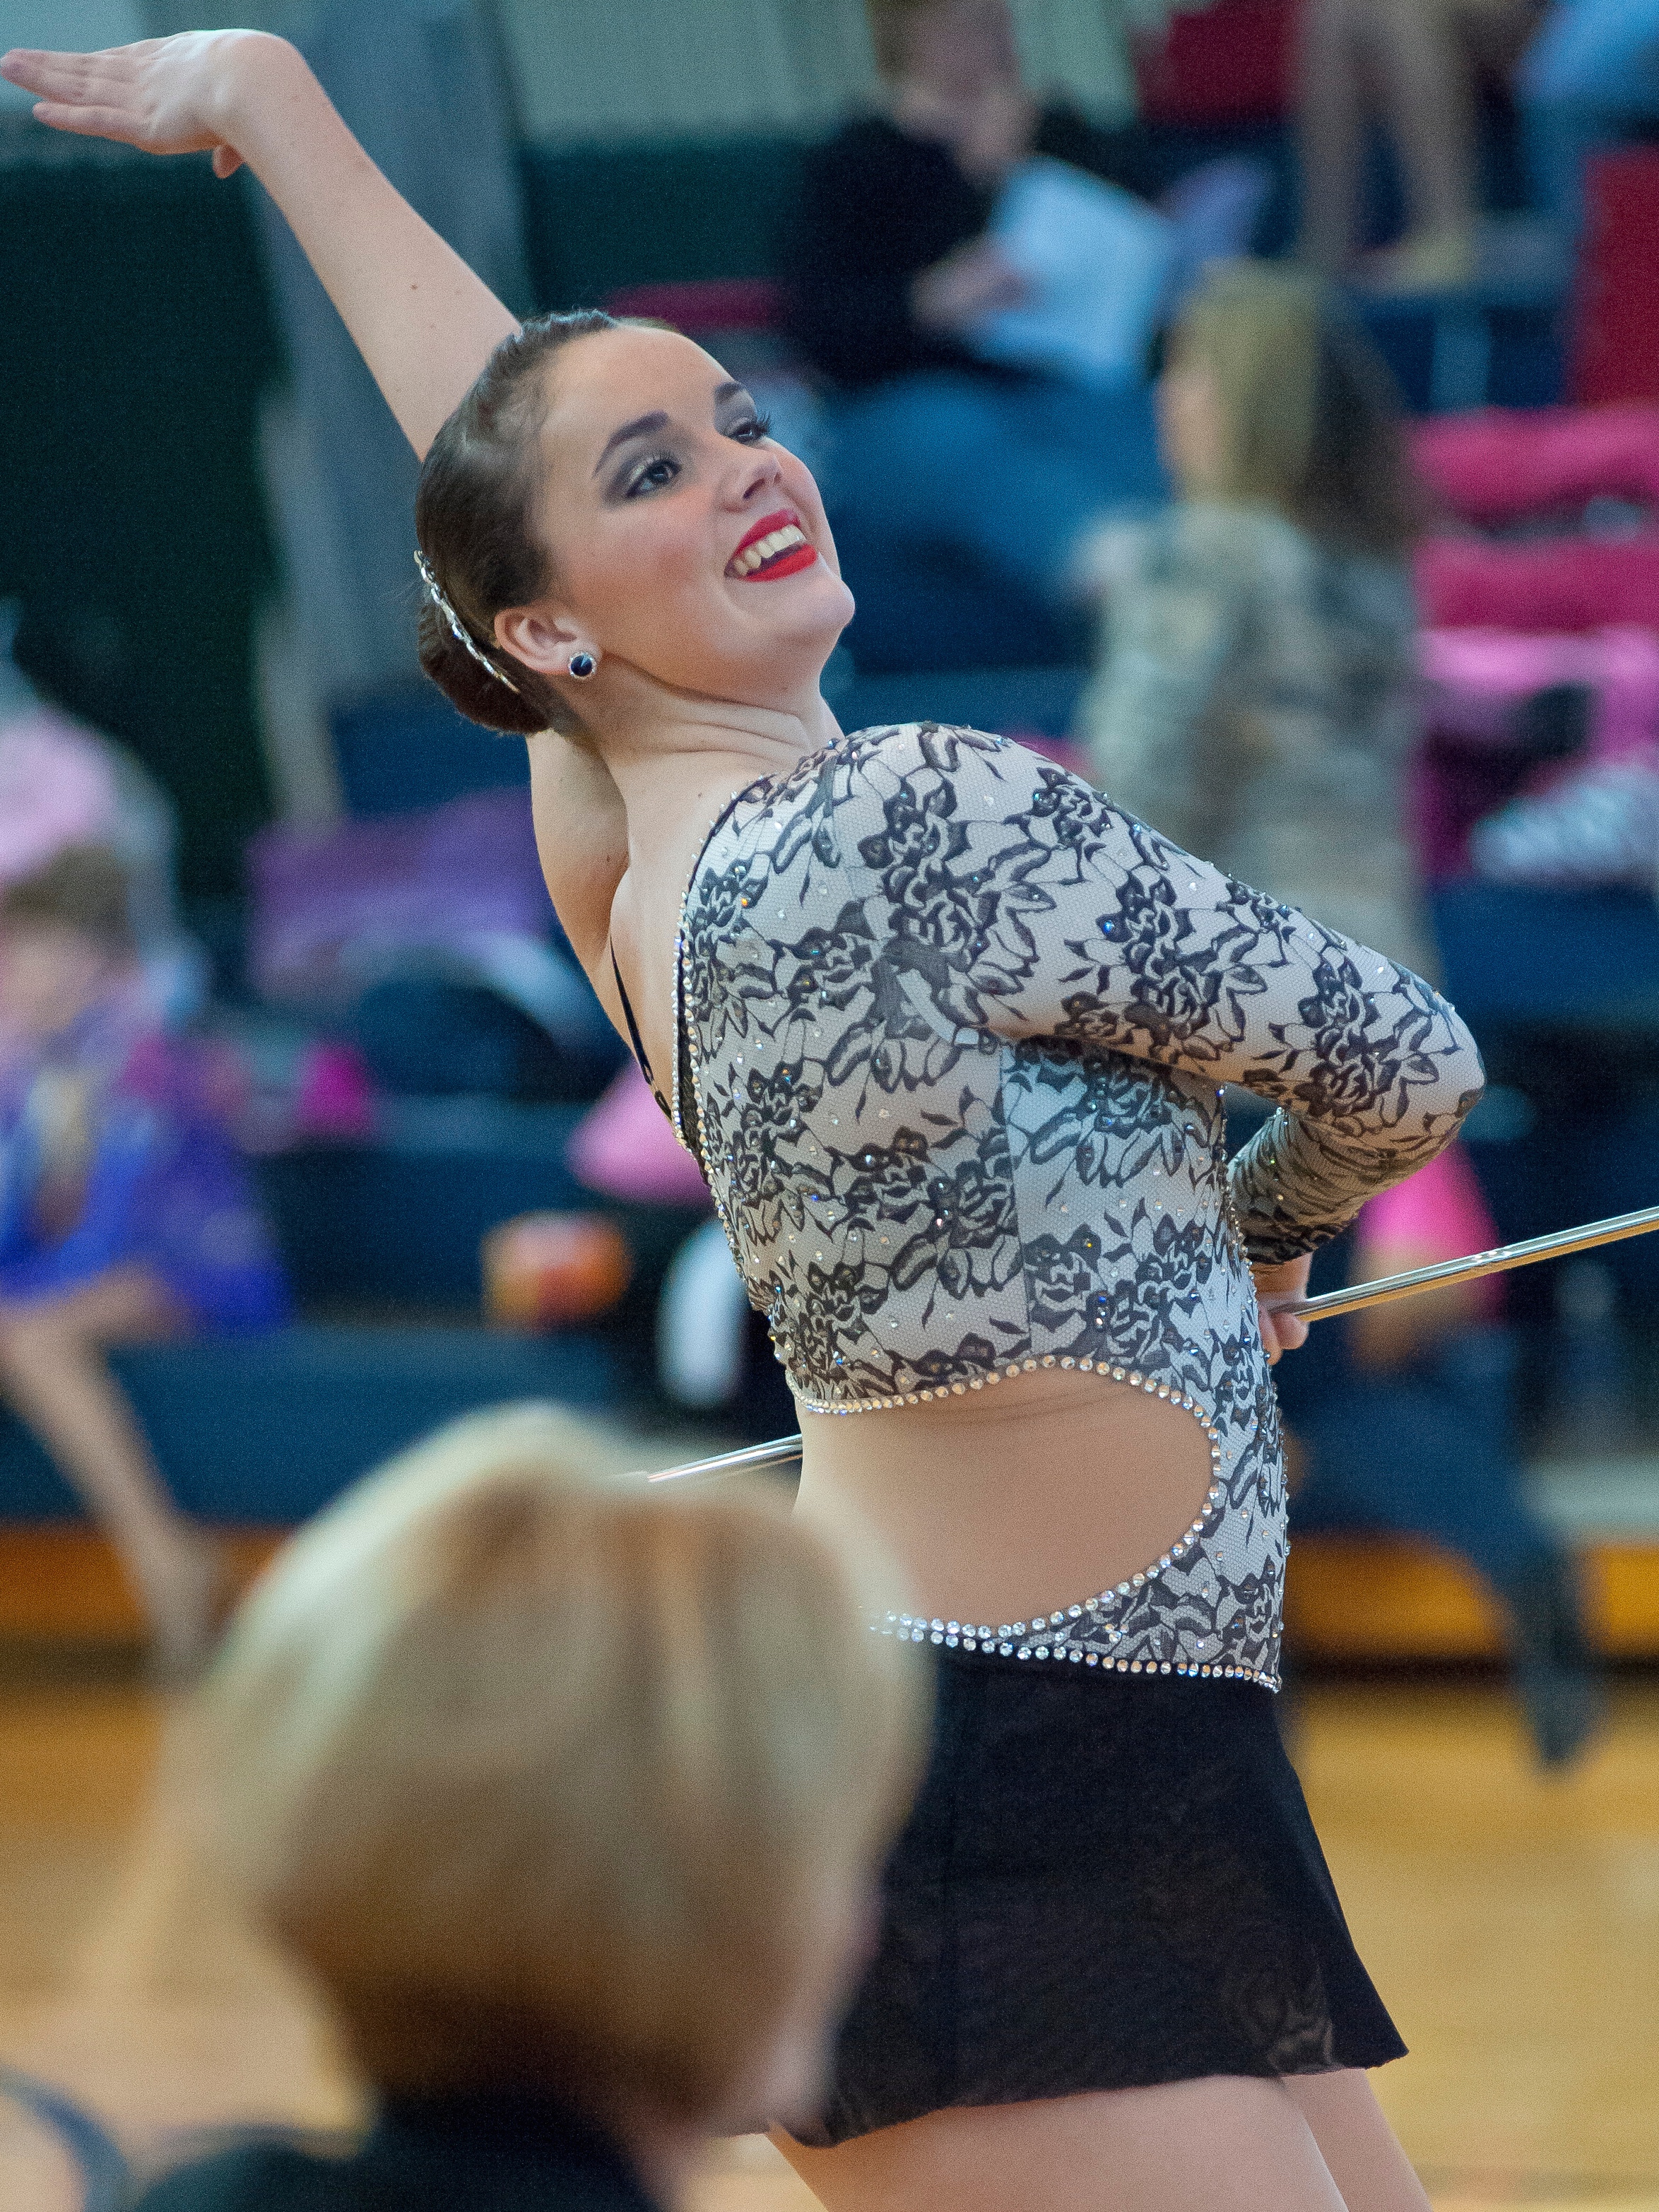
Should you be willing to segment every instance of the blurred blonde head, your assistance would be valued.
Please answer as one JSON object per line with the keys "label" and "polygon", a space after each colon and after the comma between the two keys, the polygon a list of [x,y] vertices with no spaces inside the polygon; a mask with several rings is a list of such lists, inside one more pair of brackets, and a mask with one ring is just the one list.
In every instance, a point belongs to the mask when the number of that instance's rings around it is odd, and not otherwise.
{"label": "blurred blonde head", "polygon": [[870,1906],[873,1865],[906,1803],[919,1748],[920,1688],[903,1648],[868,1631],[869,1611],[886,1600],[850,1546],[792,1522],[774,1497],[738,1489],[679,1498],[616,1483],[626,1460],[617,1442],[550,1407],[522,1407],[465,1419],[399,1458],[313,1524],[278,1559],[238,1620],[207,1698],[230,1868],[257,1911],[325,1990],[367,2077],[391,2094],[433,2094],[487,2087],[561,2094],[604,2114],[639,2106],[700,2124],[757,2123],[754,2101],[810,2097]]}
{"label": "blurred blonde head", "polygon": [[966,95],[983,91],[988,85],[1018,82],[1019,63],[1008,0],[866,0],[866,8],[878,69],[891,82],[914,73]]}
{"label": "blurred blonde head", "polygon": [[1399,401],[1388,369],[1368,340],[1319,280],[1298,270],[1249,259],[1219,265],[1206,276],[1181,311],[1171,332],[1159,407],[1166,453],[1187,495],[1271,507],[1313,535],[1356,549],[1394,556],[1403,550],[1421,526],[1420,506],[1406,448]]}

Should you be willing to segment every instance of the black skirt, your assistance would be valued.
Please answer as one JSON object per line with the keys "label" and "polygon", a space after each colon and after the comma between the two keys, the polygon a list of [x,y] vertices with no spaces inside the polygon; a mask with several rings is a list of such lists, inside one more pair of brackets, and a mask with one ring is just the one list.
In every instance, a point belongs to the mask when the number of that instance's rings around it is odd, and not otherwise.
{"label": "black skirt", "polygon": [[1271,1692],[1249,1681],[1134,1677],[940,1650],[933,1747],[917,1802],[884,1871],[880,1942],[840,2036],[830,2094],[819,2125],[799,2138],[828,2145],[934,2112],[1223,2075],[1267,2077],[1377,2065],[1404,2054],[1402,2042],[1355,1951],[1299,1785],[1279,1740]]}

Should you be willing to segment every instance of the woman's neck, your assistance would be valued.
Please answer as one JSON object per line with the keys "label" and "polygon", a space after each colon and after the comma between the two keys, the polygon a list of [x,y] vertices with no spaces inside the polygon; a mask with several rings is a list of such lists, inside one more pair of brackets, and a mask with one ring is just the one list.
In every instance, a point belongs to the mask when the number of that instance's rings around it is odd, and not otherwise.
{"label": "woman's neck", "polygon": [[688,823],[704,830],[714,812],[738,791],[763,777],[785,776],[805,757],[836,742],[842,732],[816,688],[793,707],[766,708],[673,696],[600,741],[600,753],[621,793],[628,817],[630,857],[677,836]]}

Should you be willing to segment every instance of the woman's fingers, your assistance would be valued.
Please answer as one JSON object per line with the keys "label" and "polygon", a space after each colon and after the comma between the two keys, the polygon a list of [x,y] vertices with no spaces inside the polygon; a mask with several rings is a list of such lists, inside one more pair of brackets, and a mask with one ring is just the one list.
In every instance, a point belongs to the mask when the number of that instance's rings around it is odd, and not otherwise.
{"label": "woman's fingers", "polygon": [[1305,1255],[1291,1261],[1277,1263],[1257,1263],[1253,1268],[1258,1302],[1259,1325],[1270,1364],[1274,1364],[1284,1351],[1298,1348],[1306,1340],[1308,1323],[1287,1312],[1285,1309],[1307,1296],[1312,1255]]}
{"label": "woman's fingers", "polygon": [[54,129],[75,134],[94,136],[135,145],[142,144],[143,127],[140,119],[125,109],[39,100],[33,110],[35,119]]}
{"label": "woman's fingers", "polygon": [[135,74],[131,68],[107,67],[114,54],[75,54],[14,49],[0,59],[0,76],[38,96],[33,112],[38,121],[61,131],[137,143],[143,128],[143,118],[135,94]]}
{"label": "woman's fingers", "polygon": [[99,136],[160,154],[205,150],[217,143],[201,111],[202,82],[192,64],[203,40],[188,37],[169,41],[147,40],[128,46],[80,54],[15,48],[0,59],[0,76],[36,95],[35,118],[50,127],[81,135]]}
{"label": "woman's fingers", "polygon": [[1274,1327],[1281,1352],[1300,1348],[1306,1342],[1309,1332],[1309,1322],[1302,1317],[1280,1311],[1274,1315]]}
{"label": "woman's fingers", "polygon": [[14,48],[0,58],[0,72],[10,82],[46,100],[70,104],[111,104],[111,97],[121,85],[131,85],[136,75],[134,64],[144,46],[82,53]]}
{"label": "woman's fingers", "polygon": [[1287,1312],[1280,1306],[1263,1301],[1258,1301],[1258,1319],[1262,1340],[1270,1364],[1274,1364],[1284,1352],[1298,1348],[1306,1342],[1309,1328],[1308,1321]]}
{"label": "woman's fingers", "polygon": [[44,96],[52,86],[70,82],[70,76],[62,65],[67,62],[84,60],[84,57],[62,55],[46,51],[12,48],[0,57],[0,75],[21,88]]}

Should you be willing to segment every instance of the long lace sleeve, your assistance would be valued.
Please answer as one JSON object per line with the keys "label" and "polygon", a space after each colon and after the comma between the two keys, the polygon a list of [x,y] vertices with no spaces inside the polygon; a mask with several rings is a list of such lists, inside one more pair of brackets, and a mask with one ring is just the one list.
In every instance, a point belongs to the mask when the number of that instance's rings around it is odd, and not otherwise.
{"label": "long lace sleeve", "polygon": [[858,811],[873,832],[859,842],[894,940],[903,947],[913,1002],[927,994],[932,1022],[1013,1042],[1041,1036],[1128,1054],[1216,1085],[1234,1084],[1271,1101],[1277,1109],[1230,1166],[1234,1213],[1252,1259],[1279,1262],[1316,1248],[1342,1231],[1368,1196],[1403,1179],[1449,1144],[1485,1081],[1476,1047],[1455,1012],[1414,973],[1231,879],[1159,836],[1083,783],[1018,746],[965,732],[921,732],[922,768],[890,781],[878,754],[872,756]]}

